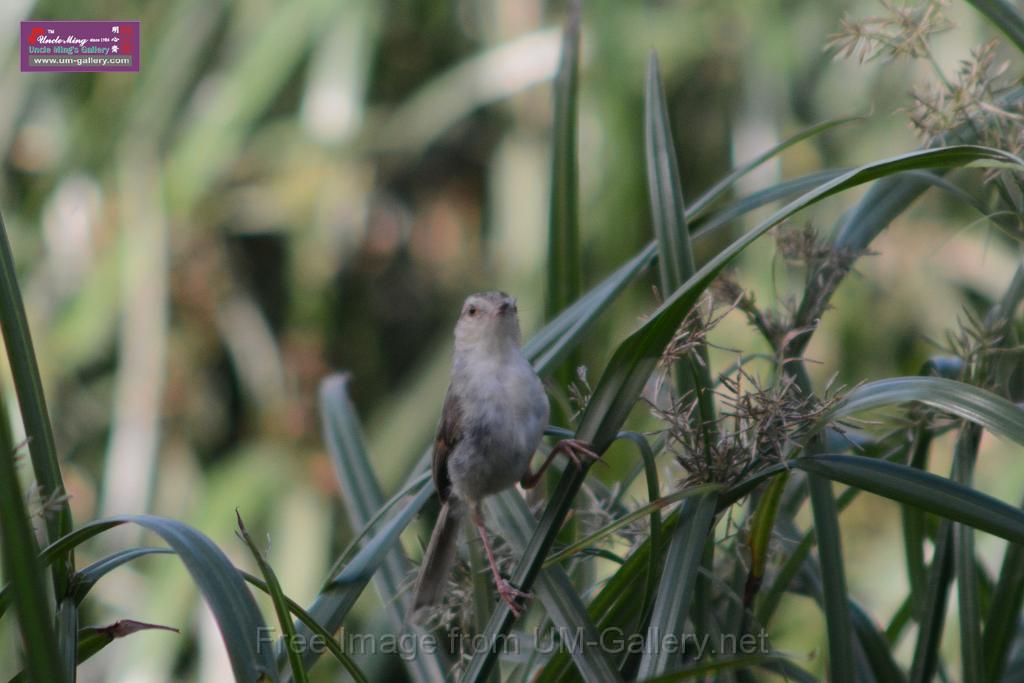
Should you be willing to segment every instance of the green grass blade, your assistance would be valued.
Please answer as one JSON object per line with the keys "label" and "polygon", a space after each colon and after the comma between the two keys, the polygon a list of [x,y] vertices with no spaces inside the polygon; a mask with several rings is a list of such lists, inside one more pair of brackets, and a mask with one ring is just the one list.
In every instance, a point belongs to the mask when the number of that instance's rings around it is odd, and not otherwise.
{"label": "green grass blade", "polygon": [[[338,374],[324,378],[320,388],[320,410],[325,442],[335,470],[349,522],[354,529],[366,528],[386,503],[371,465],[359,419],[348,395],[347,376]],[[379,557],[363,550],[334,581],[335,585],[343,577],[355,584],[342,591],[330,590],[318,596],[310,611],[329,631],[336,630],[372,575],[376,589],[397,630],[404,622],[406,597],[400,590],[412,566],[396,546],[398,537],[432,493],[433,485],[427,485],[418,491],[416,498],[379,533],[370,544],[380,541],[386,552]],[[444,677],[445,666],[437,654],[421,652],[420,656],[403,661],[414,680],[428,682]],[[371,573],[354,579],[353,568],[360,566]],[[317,654],[307,652],[303,662],[309,667]],[[386,532],[388,541],[383,541]]]}
{"label": "green grass blade", "polygon": [[[914,506],[901,506],[904,552],[907,565],[908,579],[911,599],[917,609],[923,609],[922,601],[926,590],[928,575],[924,557],[927,519],[925,512]],[[922,428],[915,429],[910,466],[920,470],[926,470],[929,452],[932,441],[932,431]]]}
{"label": "green grass blade", "polygon": [[57,639],[53,626],[53,610],[44,580],[44,566],[38,559],[39,553],[27,513],[24,496],[19,485],[13,439],[4,401],[0,395],[0,545],[5,579],[12,588],[12,601],[16,609],[18,625],[24,645],[24,665],[32,680],[61,682],[69,680],[66,676],[58,650]]}
{"label": "green grass blade", "polygon": [[696,200],[692,204],[691,211],[695,217],[705,214],[706,210],[728,191],[739,179],[787,149],[801,142],[817,136],[831,129],[856,121],[863,121],[865,117],[844,117],[820,122],[798,132],[762,153],[749,162],[740,166],[714,185]]}
{"label": "green grass blade", "polygon": [[983,648],[987,680],[993,681],[1000,680],[1005,670],[1017,630],[1017,625],[1024,598],[1024,545],[1008,543],[993,594],[991,604],[984,621]]}
{"label": "green grass blade", "polygon": [[[640,394],[662,351],[680,322],[706,288],[723,269],[750,244],[774,226],[802,209],[836,193],[885,176],[913,169],[961,165],[982,159],[991,159],[1020,164],[1014,156],[998,150],[975,146],[959,146],[913,152],[863,166],[840,176],[786,205],[717,255],[662,304],[642,326],[622,343],[613,355],[583,415],[577,438],[590,443],[599,454],[613,441]],[[529,590],[582,482],[586,468],[579,472],[568,472],[562,476],[545,509],[537,530],[526,549],[513,577],[513,583]],[[467,668],[468,680],[481,680],[493,667],[497,653],[488,648],[476,653]],[[506,606],[499,605],[488,624],[484,638],[494,640],[506,634],[511,625],[511,613]]]}
{"label": "green grass blade", "polygon": [[695,268],[677,162],[657,56],[653,50],[649,58],[646,81],[644,123],[647,181],[653,227],[659,247],[659,278],[663,295],[676,290],[693,275]]}
{"label": "green grass blade", "polygon": [[[973,528],[962,524],[953,524],[953,541],[954,573],[957,581],[962,665],[962,680],[966,683],[981,683],[984,679],[984,660],[982,652],[981,631],[980,578],[977,570]],[[969,423],[960,430],[954,454],[953,477],[956,482],[966,487],[970,486],[981,433],[979,426]]]}
{"label": "green grass blade", "polygon": [[[642,633],[638,624],[648,603],[645,596],[659,577],[664,557],[660,555],[651,556],[653,545],[648,537],[626,560],[607,581],[604,586],[590,602],[587,607],[588,614],[601,632],[608,633],[610,629],[619,629],[625,639],[634,636],[644,637],[647,633]],[[569,676],[571,660],[567,652],[561,651],[551,658],[538,678],[537,683],[559,683]],[[663,533],[672,533],[680,517],[677,510],[669,514],[663,522]],[[658,573],[652,577],[650,573],[652,564]]]}
{"label": "green grass blade", "polygon": [[830,480],[812,473],[808,478],[816,538],[819,550],[820,574],[829,645],[829,679],[834,683],[853,683],[855,666],[853,649],[852,626],[842,556],[838,512]]}
{"label": "green grass blade", "polygon": [[[425,484],[417,493],[359,552],[317,597],[308,611],[312,618],[331,634],[337,630],[371,579],[375,577],[388,554],[394,550],[401,534],[433,493],[433,487]],[[303,659],[305,667],[311,667],[318,657],[318,653],[307,650]],[[423,668],[439,665],[436,661],[424,656]],[[308,637],[312,634],[304,630],[304,626],[298,630],[300,637]]]}
{"label": "green grass blade", "polygon": [[750,568],[743,597],[743,605],[749,608],[752,604],[762,582],[767,562],[769,548],[775,526],[775,519],[788,478],[788,472],[784,472],[772,480],[764,494],[757,503],[749,533]]}
{"label": "green grass blade", "polygon": [[172,550],[162,547],[140,547],[119,551],[99,560],[76,572],[70,588],[71,594],[74,598],[76,603],[80,604],[97,581],[111,571],[126,563],[143,556],[157,554],[173,554]]}
{"label": "green grass blade", "polygon": [[[352,676],[358,683],[366,683],[367,679],[365,675],[348,655],[344,652],[336,639],[315,620],[311,614],[291,599],[282,594],[288,610],[314,635],[319,638],[324,645]],[[242,570],[237,570],[244,580],[265,593],[269,595],[270,589],[267,583],[263,580]]]}
{"label": "green grass blade", "polygon": [[[657,57],[653,51],[649,59],[646,82],[644,123],[647,178],[652,221],[659,250],[659,278],[662,296],[675,291],[694,274],[695,268],[685,206],[681,188],[678,166]],[[714,423],[714,408],[709,367],[705,346],[701,345],[698,350],[700,360],[689,359],[677,369],[678,391],[682,395],[692,391],[697,397],[699,409],[694,412],[692,419],[695,426],[707,432]],[[705,432],[705,442],[712,443],[712,436]]]}
{"label": "green grass blade", "polygon": [[548,557],[544,564],[545,569],[555,565],[593,546],[622,528],[641,518],[660,511],[677,502],[696,496],[702,496],[722,489],[717,485],[708,484],[685,489],[654,500],[646,505],[637,508],[618,518],[582,539]]}
{"label": "green grass blade", "polygon": [[[0,322],[26,436],[34,474],[42,499],[55,501],[53,512],[45,516],[46,538],[48,543],[70,532],[72,528],[71,514],[64,487],[41,379],[22,298],[17,280],[14,261],[4,222],[0,214]],[[67,557],[52,568],[54,587],[58,595],[64,594],[74,568],[73,553],[68,553]]]}
{"label": "green grass blade", "polygon": [[829,196],[872,180],[907,170],[965,164],[984,159],[1021,163],[1013,155],[997,150],[975,146],[957,146],[909,153],[857,168],[822,185],[783,207],[721,252],[668,298],[639,329],[620,345],[608,365],[582,417],[577,437],[590,443],[600,452],[613,440],[654,367],[659,356],[680,322],[706,288],[723,269],[750,244],[774,226],[803,209]]}
{"label": "green grass blade", "polygon": [[851,600],[849,604],[852,625],[876,680],[888,683],[902,683],[907,679],[893,658],[893,652],[883,633],[878,628],[871,618],[855,601]]}
{"label": "green grass blade", "polygon": [[950,583],[952,579],[953,570],[952,551],[952,525],[944,520],[940,524],[936,537],[936,543],[929,575],[926,598],[924,602],[924,612],[916,615],[919,626],[918,635],[912,662],[909,679],[911,683],[927,683],[932,681],[938,664],[938,657],[944,623]]}
{"label": "green grass blade", "polygon": [[552,148],[552,177],[549,224],[549,243],[546,306],[546,318],[552,318],[579,298],[581,287],[581,273],[579,239],[578,204],[577,107],[580,33],[580,10],[578,2],[573,2],[570,8],[563,33],[560,61],[554,84],[554,118]]}
{"label": "green grass blade", "polygon": [[[81,526],[53,543],[40,554],[47,563],[88,539],[114,527],[127,523],[137,524],[159,535],[180,558],[209,606],[221,632],[235,677],[240,680],[255,680],[264,673],[272,682],[278,680],[277,669],[269,647],[261,646],[260,638],[268,632],[253,598],[226,555],[203,533],[179,521],[150,515],[122,515],[93,521]],[[57,678],[40,680],[62,680]]]}
{"label": "green grass blade", "polygon": [[[648,537],[651,546],[649,566],[645,578],[641,614],[649,614],[656,596],[657,578],[660,572],[659,561],[662,555],[662,515],[660,509],[650,511],[650,527]],[[653,503],[658,499],[661,489],[654,449],[642,435],[631,432],[624,432],[621,437],[636,444],[643,460],[642,466],[645,473],[649,503]],[[625,481],[621,484],[623,493],[628,487],[630,482]]]}
{"label": "green grass blade", "polygon": [[60,601],[57,617],[57,638],[60,663],[64,669],[64,680],[76,681],[76,670],[79,632],[78,625],[78,609],[74,599],[66,598]]}
{"label": "green grass blade", "polygon": [[[767,627],[784,593],[804,566],[816,541],[815,531],[813,527],[805,533],[778,570],[770,586],[761,595],[756,604],[755,617],[756,623],[763,627]],[[854,488],[848,488],[839,497],[836,504],[837,510],[842,513],[861,491]]]}
{"label": "green grass blade", "polygon": [[740,198],[724,206],[713,213],[701,215],[691,222],[694,238],[703,235],[707,231],[713,231],[752,211],[779,200],[791,199],[849,172],[850,168],[841,168],[814,172],[778,183]]}
{"label": "green grass blade", "polygon": [[[571,647],[573,660],[585,680],[592,681],[620,681],[619,675],[600,646],[601,636],[567,575],[561,568],[556,566],[541,571],[535,587],[537,595],[546,612],[561,634],[580,634],[577,647]],[[534,532],[537,522],[521,497],[511,490],[486,499],[489,519],[497,523],[504,537],[517,552],[526,546]],[[473,681],[468,675],[462,681]]]}
{"label": "green grass blade", "polygon": [[330,583],[331,588],[346,587],[366,582],[375,575],[385,555],[392,550],[398,538],[433,492],[431,485],[424,485],[406,506],[389,521],[363,548]]}
{"label": "green grass blade", "polygon": [[824,454],[806,456],[793,460],[793,467],[900,502],[918,507],[929,512],[1018,543],[1024,543],[1024,512],[997,499],[945,478],[907,466],[866,457]]}
{"label": "green grass blade", "polygon": [[[562,362],[596,318],[615,297],[641,272],[653,261],[657,253],[657,242],[653,241],[598,285],[590,290],[541,329],[524,345],[524,353],[533,361],[541,374],[546,374]],[[852,119],[839,119],[818,124],[786,140],[735,172],[710,191],[699,198],[690,207],[686,207],[685,220],[694,222],[693,238],[700,237],[737,218],[775,200],[789,198],[810,190],[845,173],[851,169],[830,170],[814,173],[781,183],[752,194],[709,216],[702,215],[703,210],[740,177],[792,145]]]}
{"label": "green grass blade", "polygon": [[958,595],[962,668],[962,682],[973,683],[986,680],[984,676],[984,662],[981,635],[981,611],[978,578],[974,560],[975,556],[973,530],[966,525],[958,524],[954,526],[954,563]]}
{"label": "green grass blade", "polygon": [[409,484],[402,488],[379,509],[372,519],[368,521],[359,534],[352,538],[346,548],[337,558],[329,571],[322,589],[327,588],[340,571],[353,559],[358,552],[364,540],[369,537],[371,532],[387,515],[394,507],[408,496],[419,492],[423,486],[428,484],[431,476],[431,472],[425,472],[420,475],[412,478]]}
{"label": "green grass blade", "polygon": [[679,667],[682,663],[679,649],[664,646],[662,641],[650,642],[650,637],[660,638],[667,634],[678,634],[684,632],[698,572],[708,536],[712,530],[718,497],[713,491],[694,499],[688,499],[680,512],[680,522],[671,538],[650,622],[648,641],[636,677],[643,679],[664,674]]}
{"label": "green grass blade", "polygon": [[[866,249],[874,238],[933,184],[929,181],[908,174],[884,179],[870,188],[854,208],[843,215],[836,230],[834,244],[836,248],[849,250],[856,253]],[[951,142],[971,142],[978,140],[978,132],[986,127],[989,115],[983,115],[967,122],[934,141],[934,147]],[[840,279],[829,286],[826,291],[820,289],[806,290],[797,312],[796,320],[807,320],[811,311],[827,304],[839,283]],[[1024,99],[1024,87],[1016,87],[997,99],[996,106],[1008,111],[1014,110]],[[793,339],[785,351],[786,357],[800,357],[813,335],[800,335]],[[811,276],[812,281],[824,273],[816,273]]]}
{"label": "green grass blade", "polygon": [[262,675],[273,681],[278,680],[277,668],[270,647],[261,645],[260,637],[268,632],[254,600],[227,556],[206,536],[197,530],[179,521],[146,515],[126,515],[107,520],[136,523],[159,535],[179,556],[208,604],[218,624],[236,680],[256,680]]}
{"label": "green grass blade", "polygon": [[840,418],[859,412],[896,404],[916,401],[942,410],[979,425],[999,436],[1024,446],[1024,411],[1013,403],[991,392],[958,381],[935,377],[901,377],[865,383],[851,390],[835,407],[829,418]]}
{"label": "green grass blade", "polygon": [[266,584],[267,592],[271,599],[284,641],[284,648],[287,653],[291,669],[292,679],[301,683],[306,683],[308,679],[296,637],[295,628],[289,611],[286,597],[273,569],[253,541],[244,524],[240,513],[236,508],[236,516],[239,536],[255,559]]}
{"label": "green grass blade", "polygon": [[632,258],[621,266],[598,285],[591,289],[571,306],[558,315],[533,336],[523,347],[524,354],[534,365],[537,372],[543,376],[549,374],[562,363],[579,344],[599,315],[607,309],[608,304],[622,292],[628,284],[654,260],[656,253],[656,245],[653,241]]}
{"label": "green grass blade", "polygon": [[1024,52],[1024,14],[1011,3],[1006,0],[968,0],[976,9],[984,15],[1001,31],[1012,41],[1019,51]]}

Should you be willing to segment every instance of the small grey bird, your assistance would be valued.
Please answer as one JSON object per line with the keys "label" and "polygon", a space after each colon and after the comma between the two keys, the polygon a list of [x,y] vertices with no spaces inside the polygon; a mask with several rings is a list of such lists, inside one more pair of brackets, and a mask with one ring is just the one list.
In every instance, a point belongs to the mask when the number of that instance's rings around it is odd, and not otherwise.
{"label": "small grey bird", "polygon": [[483,292],[467,297],[455,328],[454,357],[450,381],[434,446],[432,478],[443,505],[423,558],[414,593],[413,613],[440,602],[456,552],[460,523],[467,513],[480,534],[497,590],[516,617],[522,612],[516,599],[533,597],[501,577],[481,514],[480,500],[520,482],[526,489],[535,486],[556,455],[562,452],[579,468],[583,458],[599,458],[587,446],[573,439],[557,443],[537,472],[530,471],[530,459],[540,444],[549,416],[549,403],[542,383],[520,348],[520,331],[515,298],[501,292]]}

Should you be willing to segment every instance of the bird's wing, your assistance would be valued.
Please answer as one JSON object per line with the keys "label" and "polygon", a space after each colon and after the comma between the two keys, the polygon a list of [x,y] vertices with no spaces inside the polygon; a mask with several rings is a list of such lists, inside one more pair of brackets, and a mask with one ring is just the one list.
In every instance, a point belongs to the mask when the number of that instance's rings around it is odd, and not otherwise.
{"label": "bird's wing", "polygon": [[450,494],[451,483],[447,466],[449,456],[462,437],[463,430],[462,425],[463,421],[462,408],[458,398],[450,386],[444,402],[441,420],[438,429],[434,445],[432,467],[432,475],[435,486],[442,501],[447,500]]}

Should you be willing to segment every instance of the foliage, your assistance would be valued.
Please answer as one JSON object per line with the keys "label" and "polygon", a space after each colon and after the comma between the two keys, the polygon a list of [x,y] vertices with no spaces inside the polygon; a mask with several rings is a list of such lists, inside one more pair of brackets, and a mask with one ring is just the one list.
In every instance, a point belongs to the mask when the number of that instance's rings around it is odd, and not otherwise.
{"label": "foliage", "polygon": [[[634,464],[601,477],[591,465],[559,471],[541,501],[527,501],[517,489],[488,500],[488,521],[503,538],[498,560],[515,584],[536,598],[519,623],[481,575],[475,548],[453,574],[449,597],[429,629],[406,620],[411,564],[401,538],[432,497],[427,451],[417,447],[399,486],[383,485],[379,465],[388,454],[369,445],[343,374],[324,378],[318,394],[323,438],[354,536],[339,553],[308,608],[303,608],[243,523],[245,483],[229,483],[240,545],[221,547],[195,525],[160,514],[106,514],[74,526],[57,450],[6,226],[0,221],[0,321],[29,448],[16,448],[7,419],[0,420],[0,518],[5,581],[0,607],[24,637],[20,678],[72,682],[80,664],[121,638],[174,628],[123,618],[106,627],[82,627],[81,615],[113,571],[145,557],[174,554],[210,607],[236,680],[312,680],[324,651],[355,680],[378,679],[343,635],[367,584],[375,583],[385,634],[409,636],[419,645],[411,657],[396,657],[411,680],[432,681],[454,672],[462,680],[704,680],[745,681],[764,676],[814,680],[807,663],[776,645],[773,628],[784,600],[809,597],[824,618],[829,680],[925,681],[959,666],[959,681],[999,680],[1019,666],[1013,642],[1021,636],[1024,512],[975,487],[983,432],[1024,448],[1020,304],[1024,294],[1024,265],[1019,256],[1022,217],[1018,120],[1024,89],[993,86],[1002,73],[988,44],[936,91],[917,91],[911,120],[924,134],[925,148],[843,168],[830,167],[735,198],[742,178],[798,144],[825,134],[850,119],[818,123],[774,147],[686,203],[683,170],[696,161],[679,157],[658,58],[650,54],[641,119],[652,238],[598,282],[581,290],[579,105],[580,6],[571,5],[555,84],[547,321],[523,346],[540,374],[558,379],[554,399],[575,402],[574,429],[551,427],[551,435],[583,440],[608,459],[635,453]],[[833,376],[816,383],[807,353],[836,292],[874,242],[930,186],[943,190],[1004,228],[995,238],[1017,252],[1017,270],[1000,295],[964,310],[942,354],[924,363],[919,374],[843,384]],[[164,180],[142,151],[120,181],[158,204],[165,192],[171,211],[138,205],[145,235],[165,238],[166,221],[200,207],[205,184],[221,177],[242,145],[240,131],[264,114],[269,96],[303,56],[297,47],[280,54],[261,36],[232,67],[234,89],[205,104],[215,113],[181,138]],[[852,594],[840,515],[863,490],[899,504],[909,587],[901,608],[884,629]],[[848,55],[934,59],[930,38],[951,27],[936,2],[913,8],[887,3],[888,17],[845,23],[833,46]],[[628,288],[656,263],[659,299],[598,367],[593,384],[581,369],[576,386],[562,386]],[[795,297],[766,309],[743,282],[745,256],[767,235],[799,288]],[[76,555],[115,527],[138,526],[160,537],[168,548],[132,545],[77,569]],[[868,184],[872,185],[829,236],[787,223],[798,214]],[[300,11],[291,4],[268,10],[287,31],[326,41],[324,22],[345,30],[327,2]],[[202,4],[181,12],[176,29],[202,43],[213,29],[219,6]],[[156,282],[122,313],[161,335],[168,320],[146,314],[167,283]],[[240,380],[272,416],[277,377],[257,372],[260,364],[238,360],[250,372]],[[739,318],[759,333],[762,351],[725,346],[720,327]],[[1011,40],[1024,34],[1024,18],[1006,4],[976,2],[986,16],[998,16]],[[980,559],[977,529],[1007,542],[1002,566],[993,574]],[[955,585],[960,655],[950,658],[940,649]],[[213,316],[252,316],[252,301],[228,294]],[[21,484],[24,461],[30,461],[40,508],[36,511]],[[148,86],[150,95],[174,100],[180,79]],[[243,357],[268,339],[235,337],[233,353]],[[747,218],[750,227],[736,237],[721,229]],[[243,549],[252,556],[260,577],[241,569]],[[898,652],[901,636],[915,636],[909,659]],[[949,476],[931,473],[948,450]],[[979,198],[973,184],[983,175],[991,191]],[[273,613],[281,635],[273,639],[264,613]],[[262,611],[247,583],[268,596]],[[147,146],[129,121],[130,144]],[[732,364],[713,364],[717,353],[736,355]],[[129,324],[121,342],[139,344]],[[31,532],[38,518],[44,547]],[[766,216],[755,211],[780,200]]]}

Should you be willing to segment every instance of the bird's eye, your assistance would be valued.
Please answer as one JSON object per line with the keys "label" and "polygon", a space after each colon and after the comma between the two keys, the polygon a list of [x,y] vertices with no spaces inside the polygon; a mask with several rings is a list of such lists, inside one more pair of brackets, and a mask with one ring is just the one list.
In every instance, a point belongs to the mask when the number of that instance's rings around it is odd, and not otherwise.
{"label": "bird's eye", "polygon": [[467,310],[467,314],[471,317],[475,316],[477,314],[478,310],[475,306],[469,306]]}

